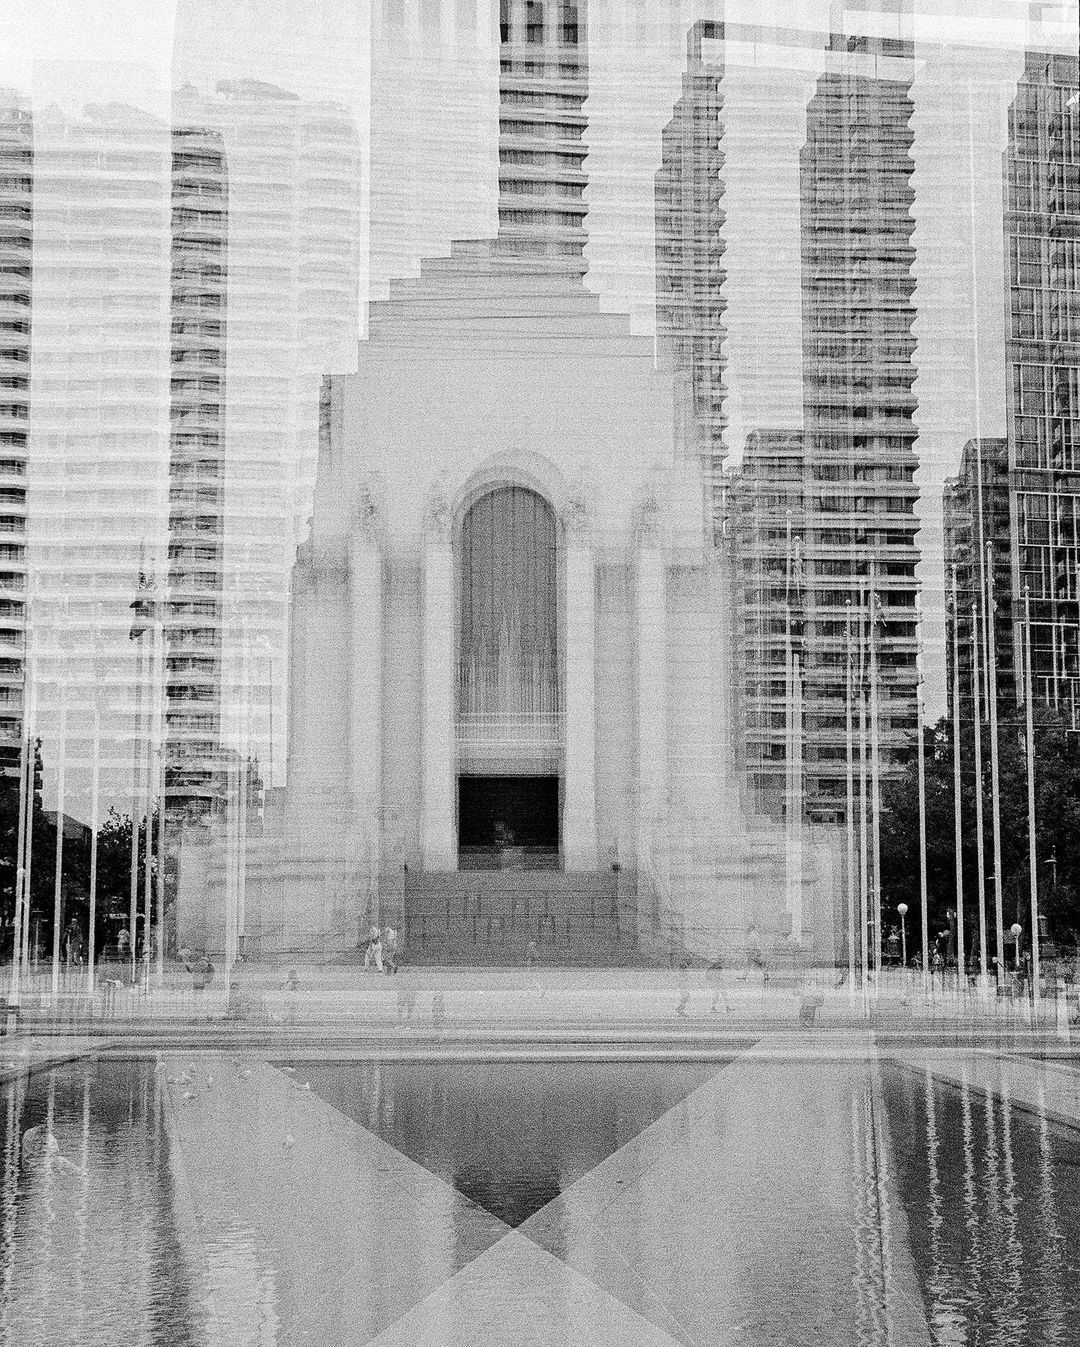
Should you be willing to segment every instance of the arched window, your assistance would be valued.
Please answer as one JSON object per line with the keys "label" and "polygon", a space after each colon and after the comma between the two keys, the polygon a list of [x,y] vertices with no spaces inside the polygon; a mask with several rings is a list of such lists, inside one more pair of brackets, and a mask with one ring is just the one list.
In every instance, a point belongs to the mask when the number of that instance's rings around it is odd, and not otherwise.
{"label": "arched window", "polygon": [[538,493],[522,486],[507,485],[488,491],[471,506],[463,521],[461,547],[461,606],[459,668],[459,712],[464,715],[549,716],[559,712],[558,675],[557,529],[553,509]]}

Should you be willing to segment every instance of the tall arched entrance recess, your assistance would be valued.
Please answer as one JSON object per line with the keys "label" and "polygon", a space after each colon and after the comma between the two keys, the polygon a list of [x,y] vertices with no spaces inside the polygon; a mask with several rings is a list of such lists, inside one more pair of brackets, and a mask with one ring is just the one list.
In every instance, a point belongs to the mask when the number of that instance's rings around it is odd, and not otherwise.
{"label": "tall arched entrance recess", "polygon": [[551,504],[533,488],[503,483],[483,491],[465,512],[457,542],[458,611],[457,746],[458,847],[460,868],[554,868],[560,865],[561,833],[562,716],[560,558],[558,522]]}

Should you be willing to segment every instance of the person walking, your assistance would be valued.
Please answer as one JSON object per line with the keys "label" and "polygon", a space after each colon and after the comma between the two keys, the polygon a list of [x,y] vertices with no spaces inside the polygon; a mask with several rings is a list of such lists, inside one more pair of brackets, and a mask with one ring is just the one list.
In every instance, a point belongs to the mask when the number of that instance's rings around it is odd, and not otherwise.
{"label": "person walking", "polygon": [[383,972],[382,951],[382,943],[379,927],[371,926],[363,965],[365,969],[374,966],[379,972]]}
{"label": "person walking", "polygon": [[384,970],[389,976],[398,973],[397,956],[398,933],[395,928],[387,926],[382,945],[382,951]]}
{"label": "person walking", "polygon": [[719,1000],[723,999],[725,1010],[730,1013],[731,1009],[723,979],[723,962],[720,955],[716,955],[706,968],[706,980],[713,990],[713,1000],[710,1009],[710,1013],[717,1013],[719,1008]]}
{"label": "person walking", "polygon": [[295,1024],[297,1019],[298,999],[298,992],[301,984],[296,967],[291,967],[285,981],[282,985],[285,993],[284,1002],[284,1020],[286,1024]]}
{"label": "person walking", "polygon": [[689,978],[690,960],[684,956],[679,960],[679,974],[678,983],[680,991],[680,999],[676,1011],[676,1015],[681,1018],[689,1018],[690,991]]}
{"label": "person walking", "polygon": [[748,931],[746,954],[746,969],[743,975],[743,981],[747,978],[751,970],[760,971],[765,981],[766,966],[762,948],[760,935],[756,923],[752,923]]}
{"label": "person walking", "polygon": [[81,929],[76,917],[72,916],[65,934],[65,953],[67,965],[81,965],[83,961],[83,939]]}

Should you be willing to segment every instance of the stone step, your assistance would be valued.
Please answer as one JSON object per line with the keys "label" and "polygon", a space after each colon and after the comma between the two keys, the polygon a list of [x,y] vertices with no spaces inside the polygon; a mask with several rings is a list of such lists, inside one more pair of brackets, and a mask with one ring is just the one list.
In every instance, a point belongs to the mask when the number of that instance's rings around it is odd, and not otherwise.
{"label": "stone step", "polygon": [[535,946],[534,955],[537,962],[564,965],[636,965],[643,962],[643,955],[631,933],[621,932],[616,920],[567,919],[551,922],[541,920],[509,922],[497,918],[447,922],[422,917],[406,918],[402,955],[407,963],[476,965],[491,964],[510,966],[526,963],[530,942]]}

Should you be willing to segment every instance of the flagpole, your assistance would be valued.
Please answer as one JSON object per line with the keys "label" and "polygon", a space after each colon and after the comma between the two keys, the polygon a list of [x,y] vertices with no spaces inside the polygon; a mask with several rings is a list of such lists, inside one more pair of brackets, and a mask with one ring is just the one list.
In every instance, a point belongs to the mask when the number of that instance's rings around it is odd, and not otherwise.
{"label": "flagpole", "polygon": [[973,628],[973,688],[976,824],[977,858],[977,875],[980,945],[980,975],[985,990],[988,973],[988,962],[986,940],[985,884],[984,865],[984,829],[983,806],[981,706],[982,693],[979,654],[980,637],[978,623],[978,605],[972,604]]}
{"label": "flagpole", "polygon": [[87,968],[87,994],[92,996],[95,989],[95,952],[96,930],[99,804],[100,762],[100,710],[97,703],[95,687],[93,754],[91,793],[91,834],[89,914]]}
{"label": "flagpole", "polygon": [[37,753],[37,744],[35,728],[37,702],[34,678],[31,670],[28,722],[28,751],[29,757],[27,783],[26,821],[25,825],[24,882],[23,930],[21,934],[22,950],[21,962],[24,969],[29,971],[29,937],[32,902],[32,852]]}
{"label": "flagpole", "polygon": [[803,939],[803,782],[802,759],[803,750],[802,733],[802,684],[801,663],[799,655],[793,653],[793,747],[795,751],[792,767],[792,777],[794,804],[795,851],[796,865],[792,895],[792,937],[801,946]]}
{"label": "flagpole", "polygon": [[877,575],[876,562],[871,560],[870,663],[871,764],[872,802],[872,842],[875,933],[874,954],[876,976],[880,979],[882,952],[882,934],[880,820],[881,808],[880,777],[880,710],[878,680],[877,627],[880,600],[876,586]]}
{"label": "flagpole", "polygon": [[157,708],[154,692],[156,673],[156,632],[153,625],[150,629],[151,641],[146,673],[146,737],[144,753],[145,763],[145,840],[143,859],[143,963],[142,979],[144,991],[149,992],[149,978],[151,931],[151,909],[153,886],[154,796],[154,755],[156,734]]}
{"label": "flagpole", "polygon": [[1025,585],[1024,595],[1025,611],[1025,709],[1028,829],[1029,888],[1031,919],[1032,982],[1033,1005],[1037,1012],[1040,996],[1040,941],[1037,878],[1037,853],[1033,707],[1035,691],[1031,644],[1030,587]]}
{"label": "flagpole", "polygon": [[996,645],[996,603],[992,544],[987,540],[985,552],[986,560],[988,605],[986,620],[989,661],[987,673],[987,684],[990,712],[993,853],[994,857],[995,943],[999,981],[1005,973],[1000,805]]}
{"label": "flagpole", "polygon": [[960,732],[961,712],[959,659],[959,609],[957,597],[957,568],[954,562],[952,566],[953,658],[953,722],[952,726],[954,781],[954,823],[958,978],[958,992],[962,995],[966,988],[962,826],[962,785]]}
{"label": "flagpole", "polygon": [[918,654],[917,711],[917,747],[920,877],[920,906],[922,930],[921,950],[922,958],[922,983],[925,990],[928,974],[929,943],[928,938],[928,880],[925,765],[924,720],[924,692],[922,670],[922,643],[920,638]]}
{"label": "flagpole", "polygon": [[846,800],[847,866],[848,966],[849,994],[853,998],[855,994],[855,882],[854,807],[853,722],[853,660],[852,637],[852,602],[850,597],[845,600],[846,616],[847,695],[846,700]]}
{"label": "flagpole", "polygon": [[246,931],[246,862],[248,819],[248,801],[250,785],[249,759],[250,755],[250,707],[248,695],[249,681],[249,632],[246,620],[242,625],[242,659],[241,718],[238,738],[241,751],[241,795],[239,801],[237,868],[237,930],[238,958],[243,962]]}
{"label": "flagpole", "polygon": [[158,814],[158,846],[156,884],[155,982],[160,990],[164,984],[164,890],[166,806],[165,795],[165,766],[167,693],[165,682],[164,612],[159,610],[154,628],[154,639],[157,650],[157,663],[161,681],[160,692],[154,699],[158,728],[156,749],[157,753],[156,790]]}
{"label": "flagpole", "polygon": [[28,661],[29,627],[27,624],[24,640],[22,693],[20,727],[21,731],[18,817],[16,832],[15,897],[13,926],[12,971],[9,992],[9,1005],[18,1007],[20,999],[20,987],[23,959],[23,906],[27,899],[25,895],[25,862],[27,776],[28,764],[32,772],[32,759],[28,739],[30,728],[28,722]]}
{"label": "flagpole", "polygon": [[793,771],[794,749],[794,706],[792,624],[791,618],[793,558],[792,551],[792,511],[788,508],[786,515],[785,653],[785,805],[786,843],[785,847],[786,909],[793,928],[794,902],[794,780]]}
{"label": "flagpole", "polygon": [[140,631],[137,635],[133,632],[136,643],[136,668],[135,672],[136,700],[133,760],[130,878],[130,916],[129,931],[130,939],[131,983],[134,987],[136,972],[135,954],[138,905],[139,864],[138,860],[142,787],[143,758],[141,751],[142,729],[142,665],[143,655]]}
{"label": "flagpole", "polygon": [[62,916],[62,883],[64,816],[66,800],[66,752],[67,712],[66,691],[61,682],[60,748],[58,770],[55,851],[52,970],[52,1002],[55,1007],[59,992],[60,943]]}
{"label": "flagpole", "polygon": [[865,642],[865,625],[867,592],[865,588],[860,593],[859,665],[858,674],[860,710],[860,833],[859,837],[860,857],[860,936],[864,995],[869,991],[869,907],[868,881],[869,871],[867,798],[868,792],[867,769],[867,739],[868,735]]}

